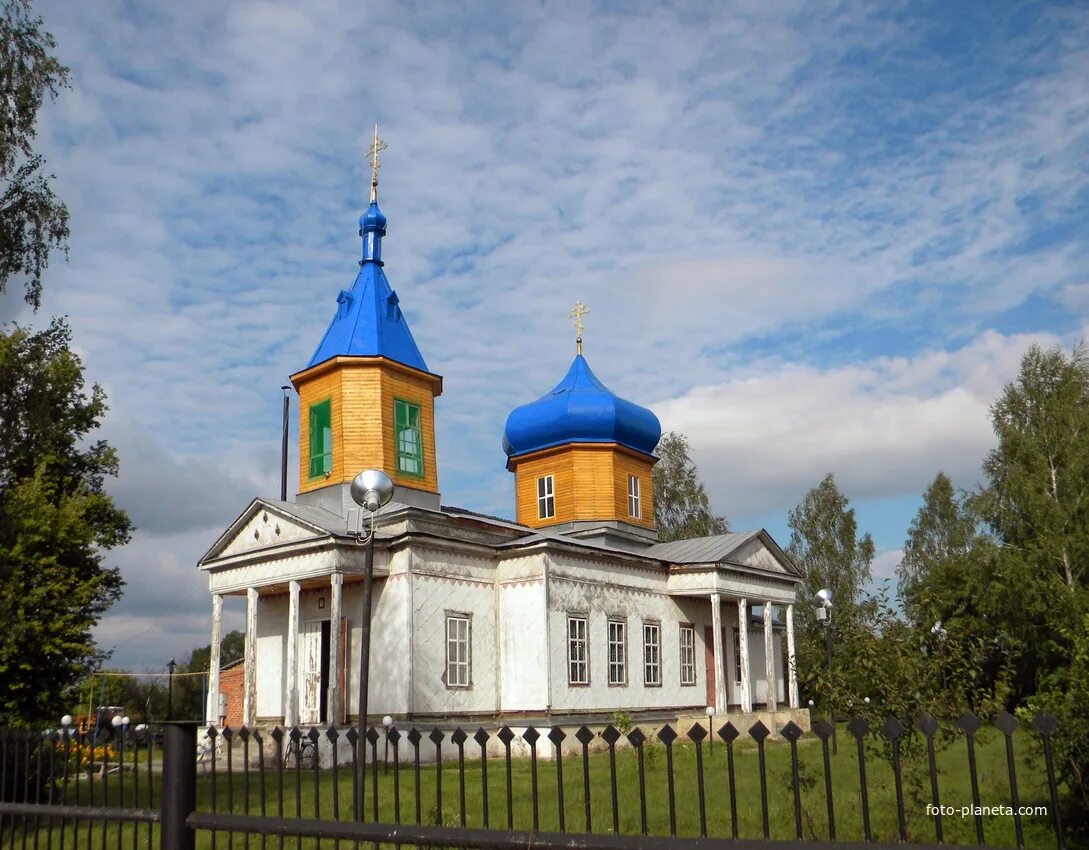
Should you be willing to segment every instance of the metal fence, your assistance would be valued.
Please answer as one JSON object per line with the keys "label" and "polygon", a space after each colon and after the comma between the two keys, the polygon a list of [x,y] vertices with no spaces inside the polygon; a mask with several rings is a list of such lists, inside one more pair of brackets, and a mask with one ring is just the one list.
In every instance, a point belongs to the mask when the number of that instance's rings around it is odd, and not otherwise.
{"label": "metal fence", "polygon": [[[356,728],[222,729],[167,723],[161,752],[151,737],[121,732],[108,744],[63,730],[44,733],[0,732],[0,849],[88,847],[181,850],[200,847],[353,847],[365,842],[417,847],[696,848],[890,846],[909,840],[928,847],[950,842],[995,846],[1065,846],[1052,753],[1055,719],[1040,714],[1021,735],[1037,757],[1027,802],[1042,805],[1046,813],[1025,815],[1013,742],[1022,724],[1002,711],[988,733],[976,715],[965,713],[953,729],[942,730],[929,714],[910,726],[890,717],[878,730],[859,717],[842,726],[856,745],[832,754],[833,725],[817,719],[810,734],[790,721],[774,732],[760,721],[743,731],[730,722],[709,727],[696,723],[680,734],[669,724],[656,728],[523,727],[489,730],[369,728],[362,739]],[[985,806],[1008,808],[1013,829],[997,829]],[[982,736],[987,736],[988,767],[981,770],[976,752]],[[950,814],[949,801],[973,807]],[[907,810],[925,803],[926,818]],[[965,742],[938,746],[955,734]],[[989,783],[984,801],[981,778]]]}

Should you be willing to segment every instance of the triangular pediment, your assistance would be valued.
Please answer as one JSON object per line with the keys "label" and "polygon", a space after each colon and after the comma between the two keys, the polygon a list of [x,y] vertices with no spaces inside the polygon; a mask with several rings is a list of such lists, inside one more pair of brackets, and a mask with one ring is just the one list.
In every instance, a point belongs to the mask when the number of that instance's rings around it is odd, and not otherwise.
{"label": "triangular pediment", "polygon": [[255,552],[273,547],[319,539],[330,536],[328,530],[286,513],[260,499],[255,499],[226,530],[200,561],[200,567],[211,561]]}
{"label": "triangular pediment", "polygon": [[766,532],[761,530],[758,534],[752,536],[727,555],[723,560],[732,563],[770,572],[796,577],[801,575],[793,561],[774,541]]}

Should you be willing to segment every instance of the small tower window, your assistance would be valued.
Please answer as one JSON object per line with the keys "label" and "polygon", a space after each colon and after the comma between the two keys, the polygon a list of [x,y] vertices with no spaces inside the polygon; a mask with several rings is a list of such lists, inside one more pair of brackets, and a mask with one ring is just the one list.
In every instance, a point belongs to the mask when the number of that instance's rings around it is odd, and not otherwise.
{"label": "small tower window", "polygon": [[543,519],[555,517],[554,491],[553,476],[549,475],[537,479],[537,496],[538,518]]}
{"label": "small tower window", "polygon": [[331,402],[327,400],[311,405],[309,409],[309,478],[316,478],[328,475],[332,470]]}
{"label": "small tower window", "polygon": [[396,398],[395,403],[395,440],[397,455],[397,471],[402,474],[417,476],[423,476],[423,457],[420,424],[420,406]]}
{"label": "small tower window", "polygon": [[640,518],[641,514],[640,499],[640,481],[638,477],[634,475],[628,475],[628,502],[629,516],[635,518]]}

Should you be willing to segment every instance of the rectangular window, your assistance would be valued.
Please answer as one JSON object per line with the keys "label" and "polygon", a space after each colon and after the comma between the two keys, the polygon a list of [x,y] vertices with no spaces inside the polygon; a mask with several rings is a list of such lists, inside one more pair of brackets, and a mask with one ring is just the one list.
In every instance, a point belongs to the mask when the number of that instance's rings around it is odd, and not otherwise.
{"label": "rectangular window", "polygon": [[569,684],[578,685],[584,685],[589,684],[589,675],[587,629],[587,618],[578,616],[568,616],[568,654]]}
{"label": "rectangular window", "polygon": [[694,685],[696,681],[695,652],[695,630],[692,625],[682,624],[680,628],[680,685]]}
{"label": "rectangular window", "polygon": [[661,686],[660,624],[656,623],[644,623],[643,627],[644,645],[644,684],[650,686]]}
{"label": "rectangular window", "polygon": [[446,687],[457,688],[470,686],[470,619],[468,615],[454,614],[447,614],[446,619]]}
{"label": "rectangular window", "polygon": [[628,480],[628,502],[629,516],[635,518],[640,518],[640,481],[638,477],[634,475],[629,475]]}
{"label": "rectangular window", "polygon": [[735,684],[739,685],[742,683],[741,668],[741,658],[740,633],[738,628],[733,628],[733,635],[734,659],[735,680]]}
{"label": "rectangular window", "polygon": [[627,685],[626,657],[626,622],[622,620],[609,620],[608,625],[608,684],[613,685]]}
{"label": "rectangular window", "polygon": [[419,405],[395,399],[395,442],[397,454],[397,471],[402,474],[416,476],[423,476],[423,456],[420,423],[421,414]]}
{"label": "rectangular window", "polygon": [[537,509],[539,519],[551,518],[555,516],[555,509],[553,476],[549,475],[537,479]]}
{"label": "rectangular window", "polygon": [[311,405],[309,409],[309,478],[316,478],[331,473],[332,467],[331,403],[328,399],[319,403]]}

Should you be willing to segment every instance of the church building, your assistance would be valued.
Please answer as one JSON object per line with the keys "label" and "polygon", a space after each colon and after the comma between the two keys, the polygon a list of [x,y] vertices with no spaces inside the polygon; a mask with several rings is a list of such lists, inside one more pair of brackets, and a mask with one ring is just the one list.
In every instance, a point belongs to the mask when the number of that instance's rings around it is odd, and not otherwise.
{"label": "church building", "polygon": [[255,497],[197,564],[208,576],[213,612],[207,721],[222,723],[219,649],[224,596],[246,599],[245,655],[241,670],[241,703],[226,712],[247,725],[312,725],[353,721],[357,713],[363,553],[357,534],[362,517],[348,490],[354,475],[367,468],[382,469],[396,485],[393,500],[375,516],[374,595],[368,697],[369,715],[423,723],[473,718],[475,724],[589,722],[621,710],[635,717],[701,715],[711,705],[719,715],[777,711],[808,727],[808,715],[798,707],[792,613],[802,574],[766,531],[761,529],[673,542],[657,542],[652,475],[661,428],[654,413],[609,391],[582,354],[581,303],[572,311],[580,336],[568,373],[544,396],[512,409],[500,443],[513,481],[512,521],[441,503],[435,433],[443,378],[429,369],[386,275],[381,253],[388,221],[377,205],[378,134],[371,152],[371,203],[358,222],[363,255],[353,286],[337,294],[335,311],[312,356],[290,379],[298,396],[299,491],[292,502]]}

